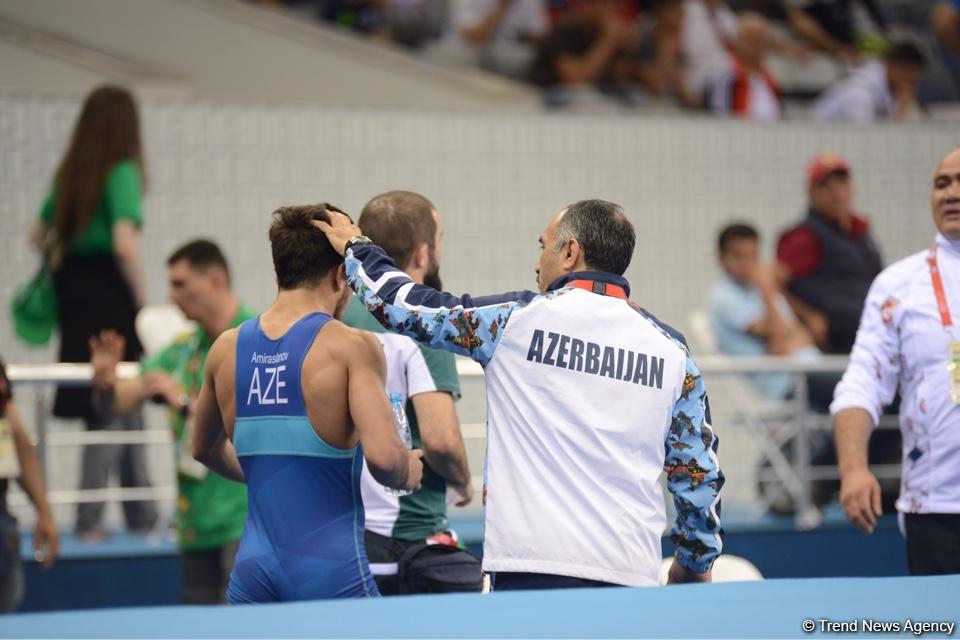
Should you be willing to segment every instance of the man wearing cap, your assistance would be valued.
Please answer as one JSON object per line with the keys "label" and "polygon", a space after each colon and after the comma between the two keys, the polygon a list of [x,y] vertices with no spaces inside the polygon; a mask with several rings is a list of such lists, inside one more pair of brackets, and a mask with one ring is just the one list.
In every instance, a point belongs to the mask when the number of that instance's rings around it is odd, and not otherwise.
{"label": "man wearing cap", "polygon": [[903,435],[902,480],[896,508],[901,515],[910,571],[914,574],[960,573],[960,344],[960,329],[956,328],[960,311],[960,148],[945,156],[934,173],[931,201],[934,222],[938,232],[932,246],[891,265],[878,276],[870,288],[850,362],[831,403],[841,479],[841,501],[848,519],[867,534],[872,533],[881,513],[880,486],[867,465],[867,447],[883,406],[889,405],[900,387],[900,428]]}
{"label": "man wearing cap", "polygon": [[802,321],[807,325],[819,347],[826,353],[848,354],[854,342],[864,300],[871,283],[882,267],[880,254],[870,234],[868,221],[853,212],[851,173],[847,162],[837,154],[825,153],[814,158],[808,169],[809,206],[807,217],[803,222],[782,234],[777,247],[777,259],[790,303]]}
{"label": "man wearing cap", "polygon": [[[808,212],[806,220],[781,235],[777,250],[778,276],[785,287],[786,297],[797,315],[810,330],[818,347],[827,354],[848,354],[853,346],[863,307],[870,285],[882,267],[880,254],[870,234],[869,221],[853,212],[852,203],[853,193],[850,167],[842,157],[833,153],[820,153],[808,166]],[[827,413],[839,375],[832,373],[807,374],[808,404],[816,413]],[[899,460],[900,438],[896,431],[886,430],[880,432],[870,445],[870,459],[872,463],[894,464]],[[813,442],[813,465],[831,465],[835,464],[835,453],[829,438],[824,434],[823,442]],[[840,487],[833,479],[814,482],[812,489],[814,503],[821,506],[829,502]],[[884,481],[883,501],[891,509],[896,497],[897,487],[895,481]]]}

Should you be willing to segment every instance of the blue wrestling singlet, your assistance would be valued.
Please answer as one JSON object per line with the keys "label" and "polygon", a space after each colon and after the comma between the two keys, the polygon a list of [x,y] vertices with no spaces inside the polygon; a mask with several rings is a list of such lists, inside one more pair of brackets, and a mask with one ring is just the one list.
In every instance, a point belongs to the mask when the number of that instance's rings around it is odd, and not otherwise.
{"label": "blue wrestling singlet", "polygon": [[236,354],[236,418],[233,441],[248,486],[248,514],[228,589],[228,599],[232,604],[351,597],[374,597],[379,595],[371,574],[364,545],[364,511],[359,487],[363,460],[361,446],[343,450],[329,445],[317,435],[307,416],[301,385],[301,365],[319,330],[332,318],[324,313],[313,313],[299,320],[278,340],[270,340],[261,330],[258,317],[244,322],[239,330]]}

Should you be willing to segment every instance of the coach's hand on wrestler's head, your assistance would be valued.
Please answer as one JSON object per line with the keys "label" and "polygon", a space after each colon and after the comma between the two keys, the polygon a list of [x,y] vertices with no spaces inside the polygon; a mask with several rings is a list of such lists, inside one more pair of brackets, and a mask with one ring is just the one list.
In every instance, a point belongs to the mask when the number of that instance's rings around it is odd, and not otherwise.
{"label": "coach's hand on wrestler's head", "polygon": [[414,449],[409,451],[408,470],[407,480],[403,488],[410,490],[419,490],[421,487],[421,482],[423,474],[423,451],[419,449]]}
{"label": "coach's hand on wrestler's head", "polygon": [[363,234],[359,227],[352,223],[349,217],[339,212],[327,210],[330,219],[330,223],[319,220],[312,220],[311,223],[322,232],[324,233],[332,246],[340,255],[344,255],[346,244],[352,237]]}

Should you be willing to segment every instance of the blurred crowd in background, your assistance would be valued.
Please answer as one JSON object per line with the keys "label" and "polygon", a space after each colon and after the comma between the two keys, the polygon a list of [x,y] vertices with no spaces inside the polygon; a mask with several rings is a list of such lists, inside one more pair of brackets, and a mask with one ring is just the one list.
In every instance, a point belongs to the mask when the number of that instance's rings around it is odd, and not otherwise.
{"label": "blurred crowd in background", "polygon": [[960,0],[256,0],[294,14],[332,24],[371,40],[391,41],[441,65],[473,65],[541,88],[546,106],[565,107],[587,100],[613,100],[630,105],[702,110],[759,120],[801,117],[827,121],[875,121],[922,117],[930,103],[954,101],[960,97]]}

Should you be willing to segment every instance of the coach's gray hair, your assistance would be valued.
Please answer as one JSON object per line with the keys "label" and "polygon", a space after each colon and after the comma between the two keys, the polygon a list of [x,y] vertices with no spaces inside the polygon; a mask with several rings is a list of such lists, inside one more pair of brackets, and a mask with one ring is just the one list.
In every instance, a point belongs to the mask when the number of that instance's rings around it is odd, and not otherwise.
{"label": "coach's gray hair", "polygon": [[571,239],[575,238],[583,248],[585,261],[588,267],[593,270],[622,275],[626,270],[631,260],[635,244],[635,230],[619,205],[606,201],[593,199],[580,201],[568,206],[557,224],[554,250],[559,250]]}

